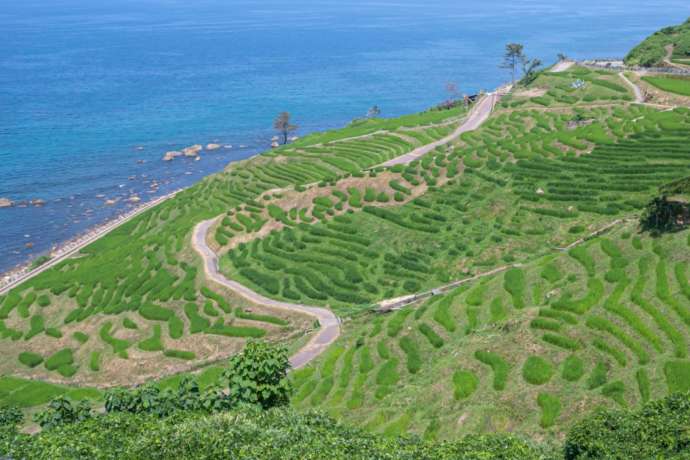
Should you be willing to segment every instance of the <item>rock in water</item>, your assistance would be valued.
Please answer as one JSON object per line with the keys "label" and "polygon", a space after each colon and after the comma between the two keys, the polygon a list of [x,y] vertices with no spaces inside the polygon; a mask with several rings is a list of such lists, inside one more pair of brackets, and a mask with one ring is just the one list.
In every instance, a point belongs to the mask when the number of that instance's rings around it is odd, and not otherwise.
{"label": "rock in water", "polygon": [[30,201],[30,204],[36,207],[41,207],[45,205],[46,203],[46,201],[41,199],[35,199]]}
{"label": "rock in water", "polygon": [[182,152],[185,156],[192,157],[196,156],[200,153],[199,152],[203,150],[202,146],[197,144],[183,149]]}
{"label": "rock in water", "polygon": [[6,198],[0,198],[0,208],[6,208],[14,206],[14,202]]}
{"label": "rock in water", "polygon": [[139,196],[135,195],[133,195],[127,200],[131,203],[137,203],[141,201],[141,198]]}
{"label": "rock in water", "polygon": [[170,151],[166,152],[163,158],[164,161],[170,161],[177,157],[181,156],[184,154],[182,152],[178,151]]}
{"label": "rock in water", "polygon": [[214,143],[210,143],[206,146],[206,150],[208,150],[210,151],[219,149],[221,146],[220,144]]}

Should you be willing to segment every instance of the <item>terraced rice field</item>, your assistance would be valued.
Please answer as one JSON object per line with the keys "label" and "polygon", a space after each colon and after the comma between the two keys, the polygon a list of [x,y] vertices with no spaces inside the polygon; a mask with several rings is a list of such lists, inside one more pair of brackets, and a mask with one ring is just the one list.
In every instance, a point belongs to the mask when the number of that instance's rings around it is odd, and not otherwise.
{"label": "terraced rice field", "polygon": [[646,76],[641,79],[662,90],[683,96],[690,96],[690,78],[686,77],[662,76]]}
{"label": "terraced rice field", "polygon": [[296,372],[293,379],[297,389],[293,402],[303,408],[318,407],[381,432],[394,433],[411,431],[427,437],[451,438],[463,433],[503,430],[530,432],[558,430],[577,418],[587,408],[599,404],[627,407],[679,390],[690,389],[688,351],[690,336],[690,290],[688,286],[688,232],[678,233],[655,240],[636,233],[636,224],[627,224],[572,250],[539,258],[531,263],[389,314],[370,313],[355,319],[347,329],[347,335],[316,365]]}
{"label": "terraced rice field", "polygon": [[88,384],[130,383],[181,371],[226,357],[242,347],[249,337],[291,342],[312,325],[309,318],[281,313],[249,303],[236,295],[207,284],[199,270],[199,261],[190,247],[191,230],[196,223],[242,205],[245,212],[233,214],[230,228],[256,229],[261,226],[252,211],[262,206],[258,202],[266,191],[278,187],[300,188],[300,184],[333,180],[406,152],[423,143],[447,135],[465,109],[428,112],[399,118],[361,121],[341,131],[310,136],[295,144],[231,166],[227,172],[210,177],[159,206],[141,215],[82,250],[79,254],[0,297],[0,335],[5,353],[0,361],[0,372],[69,383]]}
{"label": "terraced rice field", "polygon": [[[191,230],[199,221],[217,217],[208,241],[219,253],[223,274],[273,299],[332,307],[343,319],[344,336],[314,364],[293,373],[294,404],[304,408],[318,407],[389,435],[413,431],[429,438],[455,437],[458,433],[508,430],[555,435],[592,404],[631,405],[687,386],[690,290],[687,274],[687,233],[679,233],[656,240],[637,234],[634,219],[662,184],[690,175],[689,109],[661,112],[634,103],[617,75],[577,68],[562,74],[543,74],[528,90],[546,91],[542,96],[513,96],[481,127],[407,165],[382,168],[378,164],[449,134],[465,110],[433,111],[393,120],[361,120],[343,130],[317,134],[230,167],[125,225],[72,258],[0,298],[0,333],[6,353],[0,362],[2,372],[86,385],[154,378],[216,362],[241,347],[248,338],[263,338],[296,346],[311,320],[262,308],[207,283],[199,271],[199,261],[189,246]],[[498,268],[504,270],[385,316],[371,311],[379,301],[422,291]],[[0,397],[10,401],[26,391],[26,406],[44,402],[53,394],[83,396],[84,389],[0,378]],[[610,225],[607,235],[571,246],[587,235]],[[586,84],[570,92],[577,79]]]}
{"label": "terraced rice field", "polygon": [[532,90],[524,95],[518,92],[504,99],[501,106],[509,109],[524,108],[553,108],[576,105],[588,105],[607,103],[619,101],[632,101],[633,97],[629,88],[613,73],[604,70],[596,71],[576,66],[567,71],[555,73],[549,72],[542,73],[530,86]]}
{"label": "terraced rice field", "polygon": [[[388,298],[419,291],[474,273],[552,250],[567,243],[594,226],[640,211],[661,184],[690,174],[690,151],[684,136],[689,123],[686,111],[661,113],[641,107],[589,109],[567,114],[528,111],[499,115],[478,131],[464,135],[456,148],[441,149],[409,165],[371,173],[365,181],[347,179],[289,195],[269,198],[257,213],[269,232],[244,232],[222,241],[230,248],[220,267],[230,276],[269,296],[295,301],[327,304],[346,311]],[[516,126],[533,126],[530,131],[520,133]]]}

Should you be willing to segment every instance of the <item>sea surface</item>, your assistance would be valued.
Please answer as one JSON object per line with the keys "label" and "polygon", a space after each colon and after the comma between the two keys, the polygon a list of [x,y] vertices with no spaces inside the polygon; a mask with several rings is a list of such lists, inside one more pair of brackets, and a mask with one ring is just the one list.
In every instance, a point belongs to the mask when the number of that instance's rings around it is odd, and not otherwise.
{"label": "sea surface", "polygon": [[[300,128],[298,134],[342,126],[376,103],[386,117],[423,110],[446,98],[445,84],[454,81],[465,94],[496,87],[509,78],[507,72],[498,68],[505,43],[522,42],[528,55],[552,63],[560,51],[574,58],[619,57],[646,35],[663,26],[684,21],[690,14],[688,0],[656,0],[652,2],[621,0],[481,0],[368,0],[309,1],[305,0],[0,0],[0,195],[21,205],[0,210],[0,273],[38,255],[133,206],[127,199],[135,194],[145,201],[191,184],[234,160],[242,159],[268,148],[272,135],[272,120],[279,111],[289,111]],[[212,142],[233,147],[202,155],[202,160],[182,159],[162,162],[165,151]],[[46,200],[43,207],[22,204],[36,199]]]}

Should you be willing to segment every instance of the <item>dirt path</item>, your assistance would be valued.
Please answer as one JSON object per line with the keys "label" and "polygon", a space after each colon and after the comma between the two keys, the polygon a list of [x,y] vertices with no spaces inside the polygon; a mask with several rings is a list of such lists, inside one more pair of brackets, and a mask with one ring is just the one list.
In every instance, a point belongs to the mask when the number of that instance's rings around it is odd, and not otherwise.
{"label": "dirt path", "polygon": [[255,303],[271,307],[305,314],[313,317],[319,321],[320,329],[309,342],[290,358],[290,363],[295,370],[307,364],[323,353],[340,335],[340,322],[334,313],[326,308],[277,301],[263,296],[253,291],[240,283],[228,279],[218,271],[218,262],[217,255],[206,245],[206,234],[216,219],[212,219],[201,222],[195,226],[192,236],[192,245],[198,254],[202,257],[206,278],[231,290]]}
{"label": "dirt path", "polygon": [[449,135],[432,143],[419,147],[412,151],[387,161],[378,166],[390,167],[399,164],[407,164],[427,154],[436,148],[447,144],[456,139],[462,134],[476,129],[488,119],[501,95],[500,91],[496,91],[488,94],[473,108],[467,118],[462,122],[458,128]]}
{"label": "dirt path", "polygon": [[683,70],[688,72],[688,66],[683,65],[672,62],[672,58],[674,50],[674,44],[670,44],[665,47],[666,52],[666,56],[665,56],[663,61],[667,66]]}
{"label": "dirt path", "polygon": [[575,63],[574,61],[564,60],[565,61],[560,61],[553,66],[550,70],[550,72],[554,73],[558,73],[566,71],[572,67]]}
{"label": "dirt path", "polygon": [[437,287],[431,290],[415,294],[394,299],[385,300],[379,303],[380,306],[377,311],[382,312],[386,312],[400,309],[410,304],[426,298],[445,293],[455,288],[473,281],[498,274],[511,268],[523,266],[521,263],[497,267],[487,272],[482,273]]}
{"label": "dirt path", "polygon": [[623,72],[617,73],[621,79],[633,90],[635,97],[635,101],[638,103],[645,103],[645,98],[641,88],[625,76]]}

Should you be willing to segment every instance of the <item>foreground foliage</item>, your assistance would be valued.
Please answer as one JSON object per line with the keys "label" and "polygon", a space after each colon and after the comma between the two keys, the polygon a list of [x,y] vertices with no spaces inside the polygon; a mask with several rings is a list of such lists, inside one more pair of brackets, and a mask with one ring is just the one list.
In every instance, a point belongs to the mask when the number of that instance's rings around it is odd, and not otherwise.
{"label": "foreground foliage", "polygon": [[114,413],[58,425],[33,436],[18,433],[16,413],[8,409],[0,410],[0,454],[16,458],[162,459],[167,458],[213,459],[218,458],[249,459],[549,459],[630,458],[687,458],[690,441],[687,436],[687,428],[690,423],[690,393],[678,393],[646,405],[638,411],[601,410],[579,422],[568,435],[564,447],[539,445],[511,435],[473,435],[451,442],[429,442],[416,437],[395,437],[378,435],[344,425],[318,412],[298,413],[289,408],[275,408],[265,411],[257,406],[244,406],[231,412],[209,415],[191,411],[178,411],[168,417],[161,419],[151,414]]}
{"label": "foreground foliage", "polygon": [[468,458],[533,459],[547,458],[539,450],[523,440],[510,436],[472,436],[456,442],[430,443],[417,439],[382,437],[340,424],[327,416],[317,413],[299,414],[289,409],[274,409],[264,412],[257,409],[247,408],[234,412],[209,416],[183,412],[162,420],[150,415],[112,414],[58,427],[33,436],[18,434],[15,428],[10,426],[0,429],[0,453],[15,458],[50,459],[63,458],[116,459],[162,459],[166,458],[205,459],[227,458],[240,459],[446,459]]}
{"label": "foreground foliage", "polygon": [[636,459],[649,458],[688,458],[690,450],[690,438],[687,431],[690,426],[690,394],[675,393],[661,400],[646,404],[643,408],[636,412],[613,410],[601,410],[575,425],[568,435],[565,444],[565,458],[569,460],[573,459],[596,458]]}

